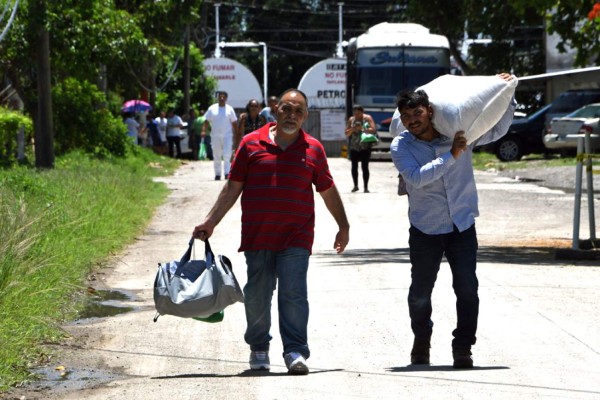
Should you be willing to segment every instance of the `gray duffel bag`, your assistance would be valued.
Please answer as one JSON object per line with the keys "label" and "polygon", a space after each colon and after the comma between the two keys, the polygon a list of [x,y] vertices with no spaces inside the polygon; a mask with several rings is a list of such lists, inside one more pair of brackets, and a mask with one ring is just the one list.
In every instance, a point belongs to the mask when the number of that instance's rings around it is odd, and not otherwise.
{"label": "gray duffel bag", "polygon": [[154,300],[157,313],[154,319],[155,323],[160,315],[172,315],[187,318],[197,317],[205,318],[223,310],[228,306],[236,302],[244,302],[242,291],[233,273],[231,261],[225,256],[221,255],[215,257],[207,239],[205,243],[205,260],[191,260],[194,238],[191,238],[186,252],[179,261],[159,263],[154,285]]}

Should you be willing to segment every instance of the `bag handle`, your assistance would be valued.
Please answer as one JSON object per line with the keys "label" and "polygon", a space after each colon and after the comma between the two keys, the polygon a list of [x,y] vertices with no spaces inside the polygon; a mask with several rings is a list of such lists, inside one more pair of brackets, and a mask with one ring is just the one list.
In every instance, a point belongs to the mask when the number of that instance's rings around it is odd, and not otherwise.
{"label": "bag handle", "polygon": [[[188,248],[180,260],[180,266],[190,261],[193,248],[195,242],[195,238],[193,236],[188,243]],[[206,260],[208,265],[212,264],[212,260],[215,258],[210,245],[208,239],[204,240],[205,246],[205,252]]]}

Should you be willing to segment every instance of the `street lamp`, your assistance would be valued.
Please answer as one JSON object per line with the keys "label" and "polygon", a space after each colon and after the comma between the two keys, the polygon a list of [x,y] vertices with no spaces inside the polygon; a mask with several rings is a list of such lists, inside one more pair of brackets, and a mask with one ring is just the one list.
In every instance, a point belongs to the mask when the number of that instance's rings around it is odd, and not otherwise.
{"label": "street lamp", "polygon": [[214,57],[219,58],[221,55],[220,49],[228,47],[236,48],[245,47],[263,47],[263,89],[264,103],[267,103],[268,86],[267,63],[267,46],[265,42],[219,42],[217,46],[217,50]]}

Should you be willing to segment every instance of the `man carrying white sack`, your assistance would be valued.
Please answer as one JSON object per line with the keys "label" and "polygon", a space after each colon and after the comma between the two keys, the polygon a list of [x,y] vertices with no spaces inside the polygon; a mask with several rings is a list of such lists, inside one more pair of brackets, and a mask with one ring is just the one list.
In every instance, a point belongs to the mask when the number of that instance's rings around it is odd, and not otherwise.
{"label": "man carrying white sack", "polygon": [[[452,345],[454,368],[473,368],[471,346],[475,344],[479,309],[478,284],[476,273],[476,258],[478,246],[474,220],[478,215],[477,194],[472,164],[472,150],[474,146],[492,142],[506,134],[512,121],[516,103],[514,97],[509,101],[506,110],[492,128],[474,139],[468,144],[464,132],[439,132],[434,125],[433,117],[437,109],[431,104],[425,90],[405,91],[399,95],[397,103],[401,122],[407,129],[395,137],[391,145],[391,154],[395,165],[405,181],[409,202],[409,242],[412,280],[408,297],[409,311],[414,340],[411,356],[411,364],[430,364],[430,341],[433,328],[431,295],[444,254],[452,270],[453,286],[456,297],[457,325],[454,331]],[[514,87],[516,82],[511,74],[502,73],[496,76]],[[448,92],[448,96],[454,96],[456,92]],[[486,112],[482,104],[481,112]]]}

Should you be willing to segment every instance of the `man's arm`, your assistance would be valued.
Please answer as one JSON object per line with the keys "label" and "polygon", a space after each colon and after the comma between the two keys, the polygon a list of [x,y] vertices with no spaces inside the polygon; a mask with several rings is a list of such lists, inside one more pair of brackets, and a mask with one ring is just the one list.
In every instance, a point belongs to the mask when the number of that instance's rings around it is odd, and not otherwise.
{"label": "man's arm", "polygon": [[205,119],[204,123],[203,123],[201,131],[201,135],[202,137],[206,136],[206,133],[207,131],[210,127],[208,119]]}
{"label": "man's arm", "polygon": [[230,209],[234,205],[242,191],[244,186],[244,182],[228,180],[224,186],[215,203],[203,222],[195,227],[193,233],[193,237],[197,239],[204,240],[208,239],[212,234],[216,226],[222,219]]}
{"label": "man's arm", "polygon": [[343,252],[349,241],[349,225],[341,198],[335,185],[328,189],[320,192],[326,206],[338,225],[339,229],[334,242],[334,248],[338,254]]}

